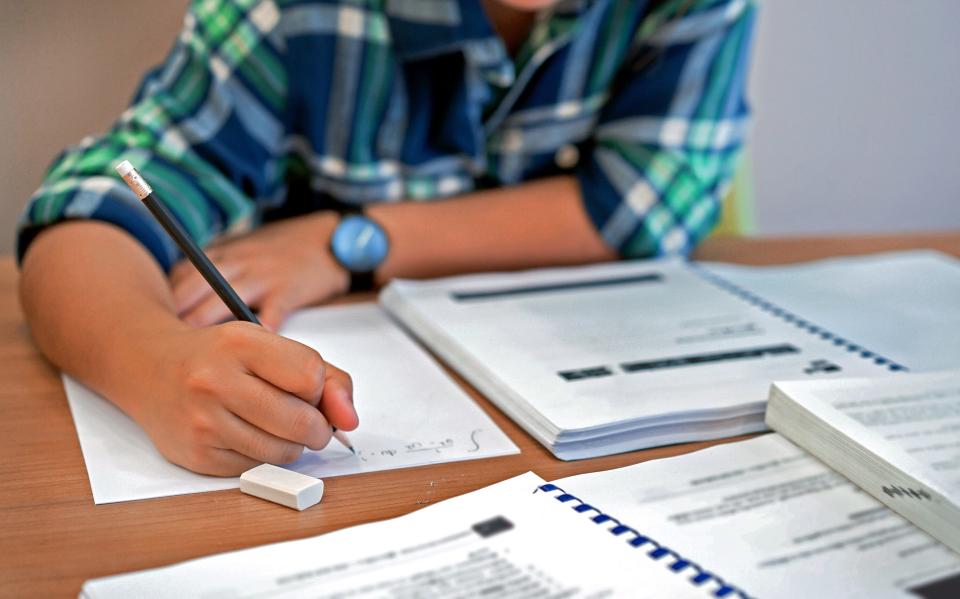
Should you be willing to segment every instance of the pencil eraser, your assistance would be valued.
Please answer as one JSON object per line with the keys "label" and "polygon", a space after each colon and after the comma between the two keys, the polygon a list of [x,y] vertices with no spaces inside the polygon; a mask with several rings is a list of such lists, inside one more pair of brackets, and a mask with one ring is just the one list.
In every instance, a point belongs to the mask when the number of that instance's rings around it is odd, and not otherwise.
{"label": "pencil eraser", "polygon": [[128,160],[124,160],[115,167],[118,173],[122,177],[126,177],[134,168]]}
{"label": "pencil eraser", "polygon": [[243,473],[240,478],[240,490],[245,493],[301,511],[320,502],[323,494],[324,484],[322,480],[269,464],[262,464]]}

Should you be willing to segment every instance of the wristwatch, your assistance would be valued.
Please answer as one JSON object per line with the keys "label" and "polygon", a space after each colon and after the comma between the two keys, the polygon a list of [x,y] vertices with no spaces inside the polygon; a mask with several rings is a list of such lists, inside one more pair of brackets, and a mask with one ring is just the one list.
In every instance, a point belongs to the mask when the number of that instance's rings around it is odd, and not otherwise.
{"label": "wristwatch", "polygon": [[370,290],[374,287],[374,270],[383,263],[387,256],[389,248],[389,242],[386,232],[380,224],[362,213],[355,213],[344,216],[337,225],[331,236],[330,249],[337,262],[350,273],[350,291]]}

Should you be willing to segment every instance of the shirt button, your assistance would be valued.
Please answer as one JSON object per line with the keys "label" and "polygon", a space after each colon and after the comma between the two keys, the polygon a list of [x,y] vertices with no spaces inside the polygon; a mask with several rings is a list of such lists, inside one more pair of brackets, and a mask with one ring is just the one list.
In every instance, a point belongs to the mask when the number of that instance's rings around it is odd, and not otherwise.
{"label": "shirt button", "polygon": [[518,130],[508,130],[503,133],[502,138],[502,149],[506,152],[518,152],[522,149],[523,141],[523,136]]}
{"label": "shirt button", "polygon": [[556,151],[554,159],[557,166],[562,169],[571,169],[578,164],[580,157],[578,148],[572,144],[565,144]]}

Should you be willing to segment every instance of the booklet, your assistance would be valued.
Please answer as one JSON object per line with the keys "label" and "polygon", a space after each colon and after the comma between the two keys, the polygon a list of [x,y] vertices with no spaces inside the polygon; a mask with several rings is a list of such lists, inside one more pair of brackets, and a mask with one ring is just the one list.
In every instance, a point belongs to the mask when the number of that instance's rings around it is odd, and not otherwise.
{"label": "booklet", "polygon": [[960,557],[778,435],[767,435],[747,441],[714,447],[691,454],[603,472],[580,475],[548,483],[531,473],[393,519],[305,539],[217,555],[157,569],[87,581],[82,595],[93,599],[119,597],[380,597],[776,597],[953,598],[960,592]]}
{"label": "booklet", "polygon": [[92,599],[140,597],[229,597],[233,599],[260,597],[369,598],[495,597],[504,599],[629,597],[638,599],[667,597],[692,598],[748,596],[736,587],[629,526],[563,494],[532,473],[526,474],[393,520],[351,528],[326,535],[203,558],[168,567],[89,581],[83,585],[82,596]]}
{"label": "booklet", "polygon": [[777,382],[772,386],[766,420],[770,426],[829,465],[885,504],[960,554],[960,369],[934,373],[910,374],[895,378],[822,381]]}
{"label": "booklet", "polygon": [[579,459],[661,445],[710,439],[764,430],[763,413],[771,380],[875,375],[903,370],[902,366],[833,330],[828,330],[698,266],[678,260],[623,262],[502,274],[484,274],[425,281],[394,281],[381,293],[380,303],[417,337],[561,459]]}
{"label": "booklet", "polygon": [[960,362],[960,284],[960,258],[929,250],[912,250],[835,258],[780,266],[753,266],[713,263],[701,263],[704,267],[728,281],[795,314],[800,314],[823,328],[839,332],[878,353],[915,371],[927,371],[957,368]]}

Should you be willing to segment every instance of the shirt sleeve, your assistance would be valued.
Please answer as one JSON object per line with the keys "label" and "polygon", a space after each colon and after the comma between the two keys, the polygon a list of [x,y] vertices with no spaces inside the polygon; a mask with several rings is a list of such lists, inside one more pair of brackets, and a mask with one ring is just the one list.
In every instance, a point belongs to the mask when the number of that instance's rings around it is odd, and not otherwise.
{"label": "shirt sleeve", "polygon": [[589,151],[577,171],[586,210],[605,241],[625,258],[686,253],[711,230],[719,218],[721,202],[731,181],[748,122],[745,88],[755,9],[747,0],[665,3],[678,8],[649,15],[642,21],[633,43],[637,52],[624,64],[594,132]]}
{"label": "shirt sleeve", "polygon": [[129,158],[194,239],[203,246],[225,231],[242,230],[252,224],[257,200],[283,194],[282,127],[287,81],[276,31],[280,13],[272,0],[198,0],[190,5],[182,31],[164,64],[146,75],[131,105],[107,133],[67,149],[54,161],[23,214],[18,229],[17,253],[21,260],[33,238],[44,228],[67,219],[94,219],[115,224],[132,234],[150,251],[166,271],[180,255],[179,250],[113,170],[116,163]]}

